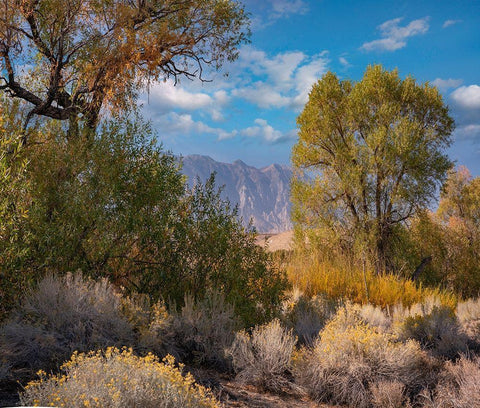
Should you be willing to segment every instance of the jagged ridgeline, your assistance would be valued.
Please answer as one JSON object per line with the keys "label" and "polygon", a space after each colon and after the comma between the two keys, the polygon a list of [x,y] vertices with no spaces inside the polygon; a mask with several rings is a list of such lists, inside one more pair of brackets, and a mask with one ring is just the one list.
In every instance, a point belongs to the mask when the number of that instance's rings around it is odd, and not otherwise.
{"label": "jagged ridgeline", "polygon": [[216,185],[219,187],[223,186],[222,198],[228,198],[232,205],[238,204],[240,215],[246,226],[251,218],[254,226],[259,233],[278,233],[292,229],[290,218],[290,182],[292,175],[292,169],[285,165],[274,164],[260,169],[250,166],[239,160],[231,164],[218,162],[207,156],[197,155],[190,155],[183,158],[183,172],[188,178],[188,184],[193,185],[197,177],[204,183],[214,171],[216,175]]}

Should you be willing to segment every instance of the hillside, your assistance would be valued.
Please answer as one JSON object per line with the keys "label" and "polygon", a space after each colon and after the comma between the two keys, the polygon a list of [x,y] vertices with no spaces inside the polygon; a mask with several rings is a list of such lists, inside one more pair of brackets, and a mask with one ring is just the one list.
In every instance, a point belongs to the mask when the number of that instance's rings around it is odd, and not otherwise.
{"label": "hillside", "polygon": [[246,225],[252,218],[253,224],[259,233],[278,233],[292,229],[290,218],[290,181],[292,174],[291,168],[284,165],[274,164],[260,169],[250,166],[239,160],[231,164],[218,162],[207,156],[197,155],[191,155],[183,158],[183,172],[188,178],[189,184],[193,185],[198,176],[203,183],[214,171],[216,175],[216,182],[218,186],[224,186],[223,197],[228,198],[231,203],[239,205],[239,215]]}

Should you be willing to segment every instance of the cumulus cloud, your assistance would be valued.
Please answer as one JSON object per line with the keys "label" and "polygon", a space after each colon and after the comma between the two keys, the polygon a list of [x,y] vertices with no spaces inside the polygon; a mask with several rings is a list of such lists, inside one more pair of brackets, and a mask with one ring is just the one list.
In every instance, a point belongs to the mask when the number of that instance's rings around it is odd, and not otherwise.
{"label": "cumulus cloud", "polygon": [[285,133],[275,129],[264,119],[255,119],[255,126],[249,127],[242,130],[240,132],[241,135],[247,137],[260,139],[268,143],[276,143],[295,138],[296,136],[296,131],[290,131]]}
{"label": "cumulus cloud", "polygon": [[435,80],[430,83],[435,86],[441,91],[446,91],[450,89],[458,87],[463,84],[463,80],[461,79],[451,79],[453,78],[446,79],[436,78]]}
{"label": "cumulus cloud", "polygon": [[446,28],[451,26],[462,22],[462,20],[447,20],[443,23],[442,28]]}
{"label": "cumulus cloud", "polygon": [[452,92],[451,97],[455,103],[464,108],[469,109],[480,109],[480,86],[476,85],[472,85],[468,86],[462,86]]}
{"label": "cumulus cloud", "polygon": [[449,96],[449,100],[453,115],[457,124],[457,128],[455,132],[456,137],[462,139],[480,140],[480,86],[476,85],[470,85],[468,86],[462,86],[454,90]]}
{"label": "cumulus cloud", "polygon": [[177,109],[189,112],[198,111],[207,112],[214,121],[219,121],[224,119],[220,109],[227,105],[229,101],[228,93],[224,90],[219,90],[211,94],[200,92],[190,91],[180,85],[175,85],[171,79],[165,82],[157,83],[150,89],[147,103],[150,109],[158,113],[165,113]]}
{"label": "cumulus cloud", "polygon": [[[278,54],[271,57],[264,52],[251,47],[245,47],[241,50],[238,64],[244,68],[243,80],[237,82],[237,88],[232,91],[232,95],[243,99],[263,109],[286,107],[297,109],[305,104],[308,98],[308,94],[313,84],[326,72],[329,61],[326,51],[310,57],[300,51],[290,51]],[[244,82],[250,85],[243,86]]]}
{"label": "cumulus cloud", "polygon": [[389,20],[378,26],[382,38],[364,43],[360,48],[366,51],[372,51],[376,50],[383,51],[394,51],[402,48],[406,46],[408,38],[418,35],[426,33],[429,28],[428,17],[424,17],[424,18],[411,21],[407,26],[399,26],[403,18],[398,18]]}

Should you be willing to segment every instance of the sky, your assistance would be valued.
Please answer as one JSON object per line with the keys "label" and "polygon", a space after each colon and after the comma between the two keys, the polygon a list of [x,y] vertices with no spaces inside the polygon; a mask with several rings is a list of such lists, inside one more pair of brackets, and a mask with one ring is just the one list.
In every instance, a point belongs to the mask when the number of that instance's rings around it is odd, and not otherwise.
{"label": "sky", "polygon": [[360,80],[368,64],[381,64],[388,70],[397,68],[401,77],[413,76],[419,83],[427,82],[438,87],[456,123],[452,145],[448,152],[457,165],[466,165],[474,176],[480,176],[480,0],[418,0],[414,1],[328,0],[243,0],[246,10],[250,13],[252,34],[249,44],[241,46],[238,60],[223,66],[222,71],[208,73],[209,82],[183,80],[175,86],[171,80],[151,86],[148,96],[142,97],[144,116],[151,121],[164,148],[178,155],[201,154],[223,162],[232,162],[239,159],[250,165],[261,167],[274,163],[290,164],[291,150],[297,139],[296,119],[306,102],[312,85],[330,70],[342,79]]}

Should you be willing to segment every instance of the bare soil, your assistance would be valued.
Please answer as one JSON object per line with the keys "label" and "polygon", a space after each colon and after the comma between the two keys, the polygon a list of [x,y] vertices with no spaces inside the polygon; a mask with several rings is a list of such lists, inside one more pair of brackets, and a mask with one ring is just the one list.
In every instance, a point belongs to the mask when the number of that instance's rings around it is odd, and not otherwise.
{"label": "bare soil", "polygon": [[293,241],[293,231],[287,231],[282,233],[274,234],[259,234],[256,240],[256,244],[265,248],[269,252],[274,252],[278,250],[291,250]]}

